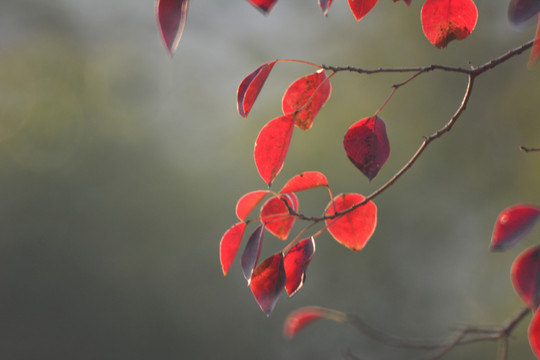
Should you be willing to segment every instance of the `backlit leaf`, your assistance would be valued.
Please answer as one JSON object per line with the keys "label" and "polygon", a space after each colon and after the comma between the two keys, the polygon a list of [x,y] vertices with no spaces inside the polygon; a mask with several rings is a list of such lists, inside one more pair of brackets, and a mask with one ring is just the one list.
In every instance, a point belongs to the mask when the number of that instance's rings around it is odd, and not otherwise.
{"label": "backlit leaf", "polygon": [[505,250],[514,245],[526,236],[532,229],[540,217],[540,208],[531,205],[519,204],[508,208],[501,212],[497,218],[492,236],[490,250]]}
{"label": "backlit leaf", "polygon": [[220,243],[220,260],[224,276],[226,275],[229,269],[233,262],[239,247],[246,227],[246,223],[242,222],[236,224],[227,230],[223,236]]}
{"label": "backlit leaf", "polygon": [[540,12],[540,0],[511,0],[509,5],[508,12],[508,17],[509,21],[515,25],[520,25],[533,17]]}
{"label": "backlit leaf", "polygon": [[478,18],[478,12],[475,3],[471,0],[426,0],[422,8],[421,15],[422,26],[425,35],[432,44],[439,48],[444,48],[451,40],[462,40],[469,36],[474,29]]}
{"label": "backlit leaf", "polygon": [[293,225],[294,225],[295,217],[290,215],[286,206],[282,199],[285,199],[291,208],[296,211],[298,210],[298,198],[294,193],[282,195],[282,198],[275,197],[271,198],[262,206],[260,216],[262,221],[265,225],[266,229],[278,238],[283,240],[287,239],[289,233]]}
{"label": "backlit leaf", "polygon": [[162,39],[168,51],[171,55],[175,52],[182,34],[186,20],[188,9],[189,0],[156,0],[156,15]]}
{"label": "backlit leaf", "polygon": [[377,0],[348,0],[349,6],[355,17],[356,21],[358,21],[362,19],[374,6],[377,2]]}
{"label": "backlit leaf", "polygon": [[377,116],[373,116],[358,121],[349,128],[344,138],[344,147],[348,157],[355,166],[371,181],[377,174],[388,158],[390,153],[390,148],[384,121]]}
{"label": "backlit leaf", "polygon": [[277,2],[277,0],[248,0],[248,2],[249,2],[262,12],[264,13],[262,14],[267,14]]}
{"label": "backlit leaf", "polygon": [[257,190],[246,194],[241,197],[238,201],[236,207],[236,214],[239,220],[244,220],[249,214],[270,191],[264,190]]}
{"label": "backlit leaf", "polygon": [[256,166],[259,173],[263,180],[270,186],[277,175],[282,168],[289,146],[293,131],[294,125],[291,117],[286,115],[274,119],[267,123],[260,131],[255,144],[254,155]]}
{"label": "backlit leaf", "polygon": [[257,267],[253,273],[250,284],[251,290],[257,302],[262,310],[268,317],[273,310],[284,288],[286,281],[284,265],[283,253],[278,253],[271,256],[265,260]]}
{"label": "backlit leaf", "polygon": [[264,224],[258,227],[251,235],[247,243],[241,258],[241,265],[245,279],[250,283],[253,271],[257,263],[259,257],[263,239],[264,229]]}
{"label": "backlit leaf", "polygon": [[[528,68],[532,68],[538,61],[540,57],[540,15],[539,15],[536,33],[535,36],[535,40],[533,44],[531,52],[528,63]],[[538,1],[540,4],[540,0]]]}
{"label": "backlit leaf", "polygon": [[293,296],[302,286],[306,277],[305,272],[315,252],[315,243],[313,237],[311,237],[300,241],[289,250],[285,256],[284,261],[284,265],[286,276],[286,290],[289,296]]}
{"label": "backlit leaf", "polygon": [[307,130],[311,128],[313,120],[319,111],[326,102],[330,96],[331,90],[331,85],[323,69],[321,69],[316,72],[298,79],[291,84],[287,89],[282,100],[282,109],[284,114],[290,114],[294,120],[295,125],[303,130]]}
{"label": "backlit leaf", "polygon": [[332,320],[341,323],[347,321],[347,315],[341,312],[316,306],[311,306],[298,309],[290,313],[285,320],[284,325],[283,333],[285,337],[291,339],[302,329],[307,325],[315,321],[315,320],[324,319]]}
{"label": "backlit leaf", "polygon": [[273,60],[260,66],[243,79],[243,80],[239,86],[237,93],[237,108],[240,115],[245,118],[247,117],[264,84],[268,76],[277,60]]}
{"label": "backlit leaf", "polygon": [[304,172],[300,174],[295,176],[288,181],[281,190],[280,193],[284,193],[297,192],[307,190],[312,188],[324,186],[328,187],[328,181],[326,177],[322,173],[314,171]]}
{"label": "backlit leaf", "polygon": [[331,5],[333,0],[319,0],[319,5],[324,15],[326,16],[328,12],[328,10]]}
{"label": "backlit leaf", "polygon": [[534,311],[540,304],[540,246],[536,246],[528,249],[519,255],[514,262],[511,269],[511,279],[515,290],[525,304]]}
{"label": "backlit leaf", "polygon": [[[335,240],[350,249],[356,251],[360,251],[365,245],[375,230],[377,221],[377,207],[372,201],[368,201],[367,203],[343,215],[336,218],[325,220],[328,230]],[[344,211],[355,205],[364,201],[365,197],[359,194],[353,193],[341,194],[336,197],[333,202],[330,202],[325,211],[325,216],[333,216],[335,213]]]}
{"label": "backlit leaf", "polygon": [[540,312],[536,311],[534,314],[528,329],[528,336],[530,345],[533,352],[537,359],[540,359]]}

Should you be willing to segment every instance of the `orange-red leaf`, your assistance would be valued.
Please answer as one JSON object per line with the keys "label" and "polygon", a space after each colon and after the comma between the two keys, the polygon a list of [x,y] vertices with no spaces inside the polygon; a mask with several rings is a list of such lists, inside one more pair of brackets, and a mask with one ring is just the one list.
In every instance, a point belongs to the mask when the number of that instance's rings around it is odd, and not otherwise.
{"label": "orange-red leaf", "polygon": [[261,11],[263,14],[267,14],[277,2],[277,0],[248,0],[251,4]]}
{"label": "orange-red leaf", "polygon": [[426,0],[422,8],[421,15],[421,20],[424,33],[430,42],[438,48],[444,48],[451,40],[461,40],[469,36],[474,29],[478,18],[478,12],[475,3],[471,0]]}
{"label": "orange-red leaf", "polygon": [[531,205],[517,204],[502,211],[497,218],[492,236],[490,250],[505,250],[514,245],[526,236],[532,229],[540,217],[540,208]]}
{"label": "orange-red leaf", "polygon": [[162,39],[168,51],[171,55],[175,52],[182,34],[186,20],[188,9],[189,0],[156,0],[156,15]]}
{"label": "orange-red leaf", "polygon": [[270,191],[264,190],[257,190],[246,194],[241,197],[238,201],[236,207],[236,214],[239,220],[244,220],[249,214],[258,204]]}
{"label": "orange-red leaf", "polygon": [[342,323],[347,321],[347,315],[338,311],[315,306],[310,306],[298,309],[290,313],[285,320],[283,332],[284,336],[289,339],[295,336],[302,328],[316,320],[323,319],[331,320]]}
{"label": "orange-red leaf", "polygon": [[246,223],[242,222],[236,224],[226,231],[221,240],[220,245],[220,260],[224,276],[226,275],[229,269],[233,262],[239,247],[246,227]]}
{"label": "orange-red leaf", "polygon": [[316,72],[298,79],[291,84],[287,89],[282,100],[282,109],[284,114],[289,114],[293,117],[295,125],[304,130],[310,129],[314,119],[319,111],[326,102],[330,96],[331,90],[331,85],[323,69],[321,69]]}
{"label": "orange-red leaf", "polygon": [[[372,235],[376,227],[377,219],[377,207],[372,201],[368,201],[367,203],[355,209],[335,218],[326,220],[327,229],[334,238],[337,241],[348,248],[355,251],[360,251],[365,245]],[[330,202],[325,211],[325,216],[332,216],[364,201],[365,197],[359,194],[353,193],[347,194],[339,194],[334,200]]]}
{"label": "orange-red leaf", "polygon": [[280,193],[286,193],[297,192],[307,190],[312,188],[324,186],[328,187],[328,181],[326,177],[322,173],[314,171],[304,172],[300,174],[295,176],[288,181],[280,191]]}
{"label": "orange-red leaf", "polygon": [[311,237],[300,241],[289,250],[285,256],[284,261],[284,265],[286,276],[286,283],[285,287],[289,296],[293,296],[302,286],[305,280],[306,275],[305,274],[307,268],[315,252],[315,243],[313,237]]}
{"label": "orange-red leaf", "polygon": [[349,6],[354,15],[356,20],[358,21],[360,20],[374,7],[377,2],[377,0],[348,0]]}
{"label": "orange-red leaf", "polygon": [[537,14],[540,10],[540,1],[536,0],[511,0],[508,9],[508,19],[515,25],[520,25],[530,19]]}
{"label": "orange-red leaf", "polygon": [[261,130],[258,136],[255,144],[254,155],[256,166],[260,175],[269,187],[277,175],[282,168],[289,146],[293,131],[294,125],[291,117],[286,115],[274,119],[267,123]]}
{"label": "orange-red leaf", "polygon": [[258,227],[251,235],[244,249],[241,259],[241,265],[245,279],[249,282],[251,281],[252,274],[255,267],[258,261],[262,244],[264,231],[264,224]]}
{"label": "orange-red leaf", "polygon": [[289,233],[293,225],[294,225],[295,217],[290,215],[289,212],[282,199],[284,199],[291,208],[296,211],[298,210],[298,197],[293,193],[284,195],[280,198],[276,197],[271,198],[262,206],[260,214],[261,220],[265,225],[266,229],[278,238],[283,240],[287,239]]}
{"label": "orange-red leaf", "polygon": [[[540,58],[540,14],[538,22],[535,36],[535,40],[533,44],[531,52],[528,63],[528,68],[532,68],[538,61]],[[537,1],[538,4],[540,4],[540,1]]]}
{"label": "orange-red leaf", "polygon": [[528,336],[530,345],[533,352],[537,359],[540,359],[540,312],[536,311],[534,314],[528,329]]}
{"label": "orange-red leaf", "polygon": [[247,117],[264,84],[266,80],[277,60],[268,62],[260,66],[243,79],[237,91],[237,108],[240,115],[245,118]]}
{"label": "orange-red leaf", "polygon": [[277,253],[264,260],[255,270],[253,273],[250,284],[251,290],[257,302],[262,310],[268,317],[273,310],[284,288],[286,281],[284,265],[283,253]]}
{"label": "orange-red leaf", "polygon": [[525,304],[531,309],[536,310],[540,304],[540,246],[536,246],[528,249],[519,255],[514,262],[511,269],[511,279],[515,290]]}
{"label": "orange-red leaf", "polygon": [[331,5],[333,0],[319,0],[319,5],[324,15],[326,16],[328,12],[328,10]]}
{"label": "orange-red leaf", "polygon": [[358,121],[349,128],[344,138],[344,147],[348,157],[355,166],[371,181],[377,174],[388,158],[390,153],[390,148],[384,121],[377,116],[373,116]]}

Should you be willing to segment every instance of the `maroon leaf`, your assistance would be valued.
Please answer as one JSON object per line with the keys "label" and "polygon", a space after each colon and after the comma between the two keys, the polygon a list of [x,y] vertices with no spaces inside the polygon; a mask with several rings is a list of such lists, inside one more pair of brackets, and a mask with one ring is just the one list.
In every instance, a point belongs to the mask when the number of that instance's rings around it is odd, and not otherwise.
{"label": "maroon leaf", "polygon": [[498,217],[495,224],[490,247],[491,250],[505,250],[514,245],[526,236],[532,229],[540,217],[540,208],[531,205],[519,204],[508,208],[501,212]]}
{"label": "maroon leaf", "polygon": [[377,2],[377,0],[348,0],[349,6],[354,15],[356,20],[358,21],[362,19],[375,5]]}
{"label": "maroon leaf", "polygon": [[323,69],[321,69],[316,72],[298,79],[287,88],[282,100],[282,107],[283,113],[292,115],[296,126],[304,130],[310,130],[314,119],[319,111],[326,102],[330,96],[331,90],[331,85]]}
{"label": "maroon leaf", "polygon": [[253,271],[257,263],[259,257],[263,239],[264,229],[264,224],[258,227],[252,234],[249,239],[247,243],[241,258],[241,264],[244,276],[249,285],[252,275]]}
{"label": "maroon leaf", "polygon": [[260,214],[261,220],[265,225],[266,229],[278,238],[283,240],[287,239],[289,233],[293,225],[294,225],[295,217],[290,215],[288,210],[283,200],[282,199],[286,200],[288,205],[294,210],[298,211],[298,197],[293,193],[289,194],[285,194],[282,198],[276,197],[271,198],[262,206]]}
{"label": "maroon leaf", "polygon": [[534,311],[540,304],[540,246],[536,246],[528,249],[518,256],[513,263],[511,270],[511,277],[514,288],[525,304]]}
{"label": "maroon leaf", "polygon": [[283,255],[282,253],[277,253],[263,261],[255,270],[253,273],[250,284],[251,290],[257,302],[262,310],[268,317],[273,310],[284,288],[286,280]]}
{"label": "maroon leaf", "polygon": [[256,166],[260,175],[269,187],[277,175],[282,168],[288,150],[294,127],[293,122],[290,116],[281,116],[270,121],[262,128],[256,140],[254,154]]}
{"label": "maroon leaf", "polygon": [[156,5],[156,12],[158,24],[161,34],[162,39],[168,51],[171,55],[175,52],[182,34],[186,20],[188,9],[189,0],[157,0]]}
{"label": "maroon leaf", "polygon": [[[402,0],[408,5],[406,6],[410,6],[412,0]],[[394,2],[398,2],[400,0],[393,0]]]}
{"label": "maroon leaf", "polygon": [[246,227],[246,223],[242,222],[236,224],[226,231],[221,240],[220,245],[220,260],[224,276],[226,275],[229,269],[233,262],[239,247]]}
{"label": "maroon leaf", "polygon": [[239,114],[246,119],[264,84],[268,76],[277,60],[273,60],[260,66],[247,76],[243,80],[239,86],[237,93],[237,107]]}
{"label": "maroon leaf", "polygon": [[344,147],[348,157],[355,166],[371,181],[377,174],[388,158],[390,153],[389,141],[386,132],[386,127],[384,121],[377,116],[373,116],[358,121],[349,128],[344,139]]}
{"label": "maroon leaf", "polygon": [[297,192],[306,190],[317,187],[324,186],[328,187],[328,181],[326,176],[319,172],[313,171],[311,172],[305,172],[295,176],[289,180],[281,190],[280,193],[286,193]]}
{"label": "maroon leaf", "polygon": [[239,220],[244,220],[249,214],[258,204],[270,191],[264,190],[257,190],[246,194],[241,197],[237,203],[236,208],[236,214]]}
{"label": "maroon leaf", "polygon": [[326,16],[328,12],[328,10],[331,5],[333,0],[319,0],[319,5],[324,15]]}
{"label": "maroon leaf", "polygon": [[286,276],[286,283],[285,287],[289,296],[293,296],[302,286],[306,277],[305,272],[315,252],[315,243],[313,237],[311,237],[300,241],[289,250],[285,256],[284,261],[284,265]]}
{"label": "maroon leaf", "polygon": [[267,14],[277,2],[277,0],[248,0],[248,2],[249,2],[262,12],[263,14]]}
{"label": "maroon leaf", "polygon": [[528,329],[528,336],[530,345],[533,352],[537,359],[540,359],[540,311],[536,311],[532,319]]}
{"label": "maroon leaf", "polygon": [[540,12],[540,0],[511,0],[509,5],[508,12],[508,17],[510,21],[515,25],[519,25],[525,22],[533,17]]}
{"label": "maroon leaf", "polygon": [[347,321],[347,315],[341,312],[316,306],[310,306],[298,309],[289,314],[286,319],[284,325],[283,333],[285,337],[290,339],[295,336],[298,332],[307,325],[315,321],[315,320],[324,319],[332,320],[341,323]]}

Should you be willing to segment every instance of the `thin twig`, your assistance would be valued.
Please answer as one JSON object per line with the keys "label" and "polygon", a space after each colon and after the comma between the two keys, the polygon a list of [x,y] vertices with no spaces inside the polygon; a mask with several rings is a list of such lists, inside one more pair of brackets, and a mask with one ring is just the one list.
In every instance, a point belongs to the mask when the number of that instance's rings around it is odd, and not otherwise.
{"label": "thin twig", "polygon": [[540,151],[540,148],[529,148],[522,146],[520,148],[521,151],[528,152],[535,152]]}

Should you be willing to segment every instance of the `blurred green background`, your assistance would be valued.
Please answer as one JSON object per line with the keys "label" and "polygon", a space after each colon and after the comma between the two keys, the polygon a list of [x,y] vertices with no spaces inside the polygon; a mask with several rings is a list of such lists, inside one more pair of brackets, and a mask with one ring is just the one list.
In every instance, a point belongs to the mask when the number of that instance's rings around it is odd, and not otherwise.
{"label": "blurred green background", "polygon": [[[394,349],[375,343],[348,326],[325,322],[312,325],[290,342],[282,338],[281,329],[286,314],[303,305],[320,305],[358,314],[375,327],[401,337],[440,338],[465,325],[497,326],[523,308],[508,279],[511,262],[522,250],[540,241],[538,227],[519,245],[505,253],[489,253],[488,246],[495,218],[502,209],[519,202],[540,204],[540,155],[520,153],[519,146],[540,146],[539,69],[526,70],[527,54],[516,58],[479,78],[467,111],[449,134],[432,144],[415,166],[395,185],[375,200],[380,211],[377,231],[362,253],[352,253],[324,234],[317,239],[317,250],[302,290],[290,300],[283,296],[269,319],[260,311],[243,279],[237,260],[226,278],[222,277],[217,247],[224,231],[236,222],[234,211],[236,200],[247,191],[264,188],[252,160],[253,145],[260,127],[280,113],[280,98],[288,83],[314,69],[296,64],[278,64],[247,121],[236,114],[235,91],[242,78],[261,63],[280,57],[331,65],[350,65],[365,68],[419,66],[433,63],[464,66],[484,62],[532,38],[534,26],[517,33],[506,21],[506,1],[478,2],[480,16],[476,31],[465,41],[452,43],[444,50],[435,49],[423,36],[419,19],[421,1],[414,1],[409,9],[401,2],[381,1],[367,17],[357,24],[344,1],[336,1],[325,19],[315,1],[280,1],[266,18],[245,1],[193,0],[177,54],[170,60],[160,41],[151,0],[2,0],[0,9],[0,354],[3,359],[340,359],[347,348],[363,359],[418,359],[428,354]],[[458,106],[467,82],[463,76],[441,73],[425,74],[399,91],[380,115],[386,122],[392,149],[390,160],[371,184],[348,161],[341,146],[344,133],[352,123],[375,112],[385,100],[393,84],[408,78],[406,74],[362,76],[342,73],[332,78],[333,94],[309,132],[296,131],[284,169],[274,184],[277,189],[290,177],[305,170],[325,172],[334,192],[370,193],[394,174],[416,150],[423,138],[443,126]],[[447,355],[447,359],[495,359],[496,343],[463,346]],[[510,342],[510,359],[533,359],[526,337],[528,319],[520,324]],[[300,194],[300,210],[309,215],[319,215],[329,198],[322,190]],[[283,246],[268,236],[263,249],[263,257]]]}

